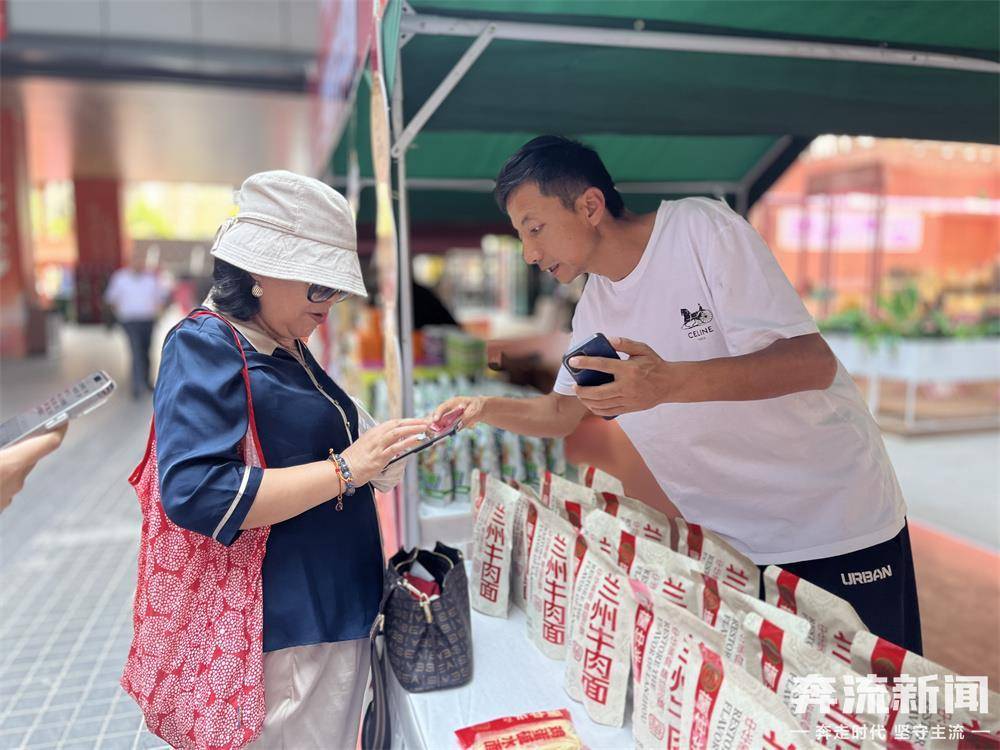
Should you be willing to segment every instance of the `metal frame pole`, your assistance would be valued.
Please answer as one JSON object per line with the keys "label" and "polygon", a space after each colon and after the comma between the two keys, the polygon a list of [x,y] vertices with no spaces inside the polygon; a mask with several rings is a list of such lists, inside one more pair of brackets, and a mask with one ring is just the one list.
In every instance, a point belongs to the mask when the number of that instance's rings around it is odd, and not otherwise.
{"label": "metal frame pole", "polygon": [[427,15],[419,14],[403,16],[400,31],[415,34],[476,37],[491,25],[497,39],[640,49],[685,51],[706,53],[810,59],[933,68],[992,73],[1000,73],[1000,63],[986,59],[914,50],[825,42],[624,29],[616,29]]}
{"label": "metal frame pole", "polygon": [[[488,23],[481,31],[474,42],[464,53],[406,126],[402,128],[402,111],[399,112],[400,131],[396,131],[396,140],[392,147],[392,156],[398,159],[403,155],[406,149],[434,113],[489,45],[495,33],[495,27]],[[397,89],[399,86],[399,73],[402,65],[397,62]]]}
{"label": "metal frame pole", "polygon": [[[410,248],[410,232],[405,147],[396,155],[398,208],[397,206],[397,240],[398,244],[397,267],[398,278],[397,290],[401,363],[400,361],[403,417],[412,417],[415,413],[414,381],[413,322],[413,307]],[[402,537],[405,546],[410,547],[420,544],[419,511],[419,490],[416,466],[412,462],[404,474],[403,487],[403,499],[404,520]],[[392,127],[397,141],[403,129],[403,65],[400,45],[393,91],[391,113]]]}

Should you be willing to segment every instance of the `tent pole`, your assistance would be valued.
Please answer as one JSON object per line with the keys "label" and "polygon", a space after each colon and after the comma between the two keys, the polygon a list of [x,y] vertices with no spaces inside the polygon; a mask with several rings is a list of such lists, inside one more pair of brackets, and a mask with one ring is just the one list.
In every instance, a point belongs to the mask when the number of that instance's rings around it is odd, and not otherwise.
{"label": "tent pole", "polygon": [[[398,305],[401,364],[400,362],[403,417],[415,416],[414,379],[413,325],[414,318],[411,275],[410,232],[405,148],[396,156],[397,168],[398,219],[397,224],[398,254]],[[419,546],[420,538],[418,497],[419,491],[416,463],[412,462],[404,473],[402,499],[404,515],[402,538],[406,547]],[[397,139],[402,129],[403,117],[403,70],[401,52],[398,58],[392,100],[391,115],[393,130]]]}
{"label": "tent pole", "polygon": [[739,187],[736,192],[736,211],[746,219],[749,210],[750,200],[750,193],[758,179],[777,161],[791,144],[793,139],[790,135],[784,135],[777,140],[760,158],[742,179]]}
{"label": "tent pole", "polygon": [[[495,27],[488,23],[477,35],[476,39],[461,57],[413,117],[407,126],[395,135],[396,140],[392,147],[391,154],[398,159],[434,113],[489,45],[495,35]],[[397,65],[397,70],[402,66]]]}
{"label": "tent pole", "polygon": [[402,17],[400,30],[407,33],[435,35],[476,37],[492,26],[497,39],[640,49],[685,51],[706,53],[796,58],[959,70],[975,72],[1000,73],[1000,63],[987,59],[914,50],[825,42],[655,31],[589,27],[555,24],[529,23],[418,14]]}

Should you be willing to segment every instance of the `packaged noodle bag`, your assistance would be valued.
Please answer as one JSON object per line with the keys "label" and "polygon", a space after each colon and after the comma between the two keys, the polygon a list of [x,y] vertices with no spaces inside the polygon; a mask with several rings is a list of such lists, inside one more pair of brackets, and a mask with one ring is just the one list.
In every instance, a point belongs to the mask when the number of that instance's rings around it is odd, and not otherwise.
{"label": "packaged noodle bag", "polygon": [[538,518],[537,498],[533,497],[533,491],[522,485],[519,491],[520,495],[516,505],[512,562],[511,598],[515,606],[526,612],[528,611],[528,578],[529,560]]}
{"label": "packaged noodle bag", "polygon": [[428,504],[438,506],[448,505],[454,500],[455,478],[453,474],[452,451],[447,442],[440,442],[418,454],[419,495]]}
{"label": "packaged noodle bag", "polygon": [[462,750],[499,750],[509,748],[530,748],[534,750],[580,750],[584,747],[573,726],[568,709],[558,709],[496,719],[454,731]]}
{"label": "packaged noodle bag", "polygon": [[682,724],[684,704],[683,698],[685,682],[690,679],[691,649],[703,644],[717,653],[723,648],[720,635],[694,615],[678,608],[653,594],[639,582],[631,581],[631,586],[637,599],[632,635],[632,676],[633,698],[632,728],[636,747],[640,750],[660,749],[681,750],[687,747],[684,741]]}
{"label": "packaged noodle bag", "polygon": [[640,500],[609,492],[600,492],[599,497],[602,509],[610,515],[618,518],[625,527],[633,534],[666,545],[670,545],[671,523],[666,516]]}
{"label": "packaged noodle bag", "polygon": [[680,517],[673,519],[677,543],[676,551],[700,561],[706,574],[718,580],[721,584],[750,595],[755,598],[759,596],[760,576],[758,567],[748,558],[733,548],[718,535],[695,524],[688,523]]}
{"label": "packaged noodle bag", "polygon": [[507,490],[518,490],[516,488],[498,478],[498,474],[493,474],[475,467],[470,474],[471,497],[473,517],[477,516],[480,508],[486,497],[488,491],[503,493]]}
{"label": "packaged noodle bag", "polygon": [[536,486],[540,483],[542,475],[547,469],[547,462],[545,446],[541,438],[530,436],[522,436],[521,443],[525,474],[525,484]]}
{"label": "packaged noodle bag", "polygon": [[557,475],[562,476],[566,473],[566,465],[564,443],[563,438],[544,438],[543,441],[545,446],[547,463],[546,469]]}
{"label": "packaged noodle bag", "polygon": [[454,501],[460,503],[466,503],[470,502],[471,486],[471,477],[473,466],[473,447],[474,437],[471,432],[460,431],[454,438],[453,461],[453,471]]}
{"label": "packaged noodle bag", "polygon": [[699,562],[677,553],[660,543],[633,534],[622,520],[602,512],[590,513],[584,522],[583,533],[591,544],[599,549],[632,577],[675,604],[697,614],[698,610],[694,574],[701,571]]}
{"label": "packaged noodle bag", "polygon": [[542,505],[553,510],[562,517],[568,520],[576,528],[581,528],[584,516],[598,508],[598,501],[594,491],[547,471],[542,478],[538,495]]}
{"label": "packaged noodle bag", "polygon": [[599,492],[608,492],[620,495],[625,494],[623,485],[621,481],[615,477],[603,471],[592,465],[588,465],[582,470],[581,475],[585,486],[590,487]]}
{"label": "packaged noodle bag", "polygon": [[520,438],[517,434],[504,430],[500,430],[500,453],[501,475],[505,481],[511,479],[521,482],[527,481]]}
{"label": "packaged noodle bag", "polygon": [[681,747],[696,750],[712,748],[759,750],[818,748],[788,709],[775,694],[741,668],[724,658],[720,653],[703,642],[690,649],[688,668],[682,692],[681,727]]}
{"label": "packaged noodle bag", "polygon": [[571,524],[551,511],[528,500],[537,515],[527,565],[527,626],[529,639],[547,656],[554,659],[565,659],[566,636],[575,568],[573,557],[577,533]]}
{"label": "packaged noodle bag", "polygon": [[514,524],[520,493],[512,488],[487,476],[477,476],[482,493],[474,523],[471,593],[471,603],[473,608],[487,615],[505,618],[508,616]]}
{"label": "packaged noodle bag", "polygon": [[522,483],[512,479],[507,479],[503,482],[516,489],[535,501],[539,500],[537,492],[532,487],[525,483]]}
{"label": "packaged noodle bag", "polygon": [[571,606],[569,640],[564,678],[565,689],[572,699],[583,702],[589,717],[599,724],[620,727],[624,720],[631,665],[630,652],[635,606],[626,572],[617,567],[600,551],[587,547],[577,571]]}
{"label": "packaged noodle bag", "polygon": [[474,467],[498,477],[501,476],[501,469],[500,454],[497,442],[498,438],[495,429],[485,423],[481,422],[475,425],[473,433],[474,437],[472,461]]}
{"label": "packaged noodle bag", "polygon": [[692,575],[695,584],[695,597],[698,603],[697,613],[704,621],[722,634],[723,642],[723,654],[731,661],[742,666],[746,657],[746,645],[750,638],[742,624],[751,612],[770,620],[783,629],[789,637],[804,642],[809,635],[810,623],[805,619],[746,594],[720,585],[716,579],[706,575],[696,573]]}
{"label": "packaged noodle bag", "polygon": [[850,603],[835,595],[774,565],[769,565],[764,572],[765,601],[787,611],[797,614],[810,622],[811,628],[807,644],[838,659],[845,664],[851,664],[851,644],[857,632],[867,632],[867,628]]}
{"label": "packaged noodle bag", "polygon": [[855,633],[851,647],[852,669],[859,674],[885,680],[894,698],[884,716],[886,733],[893,749],[930,748],[937,750],[978,750],[982,748],[1000,748],[1000,694],[989,691],[987,677],[979,675],[960,676],[923,657],[865,631]]}
{"label": "packaged noodle bag", "polygon": [[[845,747],[877,749],[880,745],[871,735],[870,729],[884,722],[885,716],[869,710],[869,700],[857,701],[855,683],[858,676],[849,667],[838,660],[813,648],[757,613],[751,612],[744,617],[743,628],[747,634],[745,670],[778,696],[799,722],[801,728],[809,730],[809,736],[818,742],[823,738],[843,738]],[[829,693],[831,700],[826,702],[814,699],[810,686],[817,684],[816,677],[823,679],[828,686],[831,677],[835,688]],[[872,684],[868,693],[874,701],[889,705],[889,693],[885,688]]]}

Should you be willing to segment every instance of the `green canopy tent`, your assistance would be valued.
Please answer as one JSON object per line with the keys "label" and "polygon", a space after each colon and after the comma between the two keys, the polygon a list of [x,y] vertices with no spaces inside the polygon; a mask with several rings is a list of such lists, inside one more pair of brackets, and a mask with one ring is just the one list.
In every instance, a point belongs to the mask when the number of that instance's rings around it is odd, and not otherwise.
{"label": "green canopy tent", "polygon": [[[394,89],[405,123],[392,155],[406,151],[408,187],[417,202],[412,213],[415,226],[432,221],[487,223],[502,219],[485,193],[504,159],[525,140],[544,131],[574,135],[596,146],[625,193],[725,195],[744,213],[814,136],[823,132],[984,142],[997,142],[999,5],[992,2],[853,2],[598,0],[389,0],[382,29],[385,74],[391,90],[400,70],[406,91]],[[344,174],[346,146],[343,142],[333,160],[334,174]],[[454,192],[479,193],[479,200],[455,198]],[[447,210],[457,199],[463,210],[460,217]],[[368,97],[358,96],[362,118]]]}
{"label": "green canopy tent", "polygon": [[[830,133],[998,143],[1000,6],[991,0],[847,1],[726,0],[388,0],[381,25],[384,76],[392,94],[393,152],[397,167],[400,293],[405,413],[412,414],[410,272],[411,231],[430,225],[497,227],[505,222],[491,198],[492,181],[506,157],[531,136],[548,132],[575,136],[597,148],[632,209],[647,210],[664,196],[702,194],[722,196],[744,214],[817,134]],[[368,96],[357,96],[358,140],[363,182],[371,180],[367,119]],[[346,174],[347,145],[343,139],[330,164],[335,175]],[[360,224],[370,220],[371,201],[363,201]],[[415,514],[406,524],[409,542],[417,529]]]}

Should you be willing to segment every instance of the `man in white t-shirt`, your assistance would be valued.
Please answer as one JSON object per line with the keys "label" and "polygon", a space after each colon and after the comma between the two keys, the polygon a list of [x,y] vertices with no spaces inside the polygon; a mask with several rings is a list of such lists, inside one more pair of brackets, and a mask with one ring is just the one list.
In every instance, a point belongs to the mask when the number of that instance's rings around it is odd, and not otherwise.
{"label": "man in white t-shirt", "polygon": [[698,198],[662,202],[658,210],[641,216],[628,211],[598,155],[581,144],[552,135],[533,139],[508,160],[497,179],[496,197],[522,240],[524,258],[565,283],[590,274],[573,319],[572,347],[601,331],[627,361],[581,357],[571,365],[613,373],[614,383],[590,388],[578,386],[564,366],[551,394],[531,399],[460,397],[440,406],[437,415],[457,406],[465,407],[465,425],[481,421],[528,436],[566,436],[588,412],[616,418],[662,488],[686,519],[715,531],[759,565],[776,564],[852,602],[872,632],[919,653],[921,649],[919,615],[903,498],[879,431],[853,381],[822,339],[814,322],[758,232],[720,201]]}
{"label": "man in white t-shirt", "polygon": [[122,326],[128,339],[131,359],[131,389],[133,398],[137,399],[146,393],[152,392],[150,353],[154,323],[161,313],[169,295],[169,289],[162,281],[157,273],[146,268],[144,255],[133,253],[130,265],[117,270],[112,274],[104,295],[105,302],[113,309],[116,319]]}

